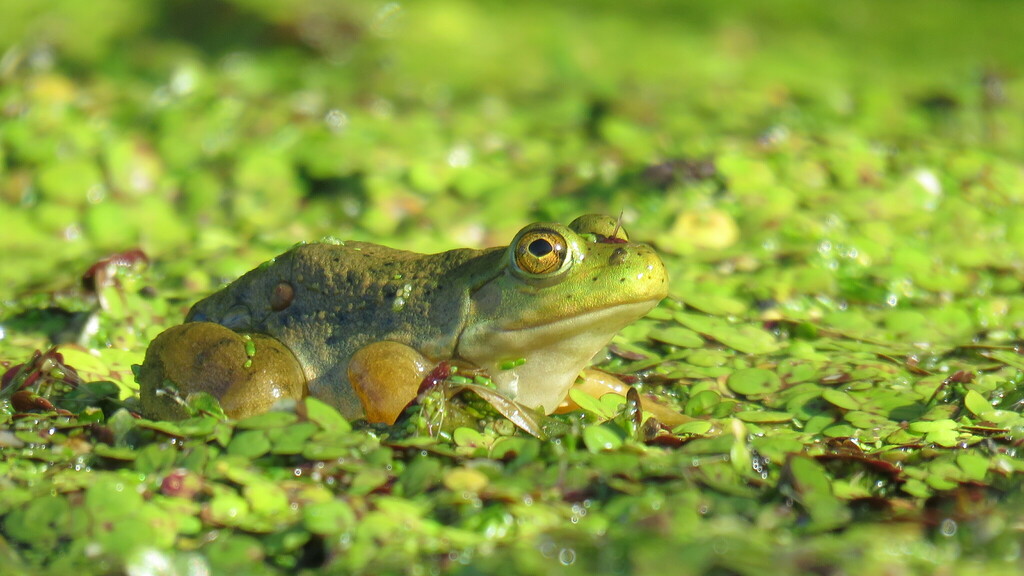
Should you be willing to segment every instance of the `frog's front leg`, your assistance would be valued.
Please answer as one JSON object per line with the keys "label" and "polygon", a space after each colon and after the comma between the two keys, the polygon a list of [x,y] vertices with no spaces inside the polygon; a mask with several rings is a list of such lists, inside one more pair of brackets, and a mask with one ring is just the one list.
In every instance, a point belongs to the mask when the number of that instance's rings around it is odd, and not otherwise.
{"label": "frog's front leg", "polygon": [[367,345],[360,349],[352,356],[348,366],[348,378],[363,407],[366,419],[370,422],[393,424],[408,404],[417,397],[421,382],[434,366],[432,362],[414,349],[404,344],[388,341],[384,341]]}
{"label": "frog's front leg", "polygon": [[239,334],[221,325],[209,322],[190,322],[165,330],[150,344],[137,378],[140,388],[142,411],[148,417],[159,419],[178,419],[188,417],[189,413],[184,405],[191,396],[205,392],[218,399],[227,416],[238,419],[268,411],[279,401],[299,400],[308,395],[306,379],[300,364],[291,351],[275,338],[261,334]]}

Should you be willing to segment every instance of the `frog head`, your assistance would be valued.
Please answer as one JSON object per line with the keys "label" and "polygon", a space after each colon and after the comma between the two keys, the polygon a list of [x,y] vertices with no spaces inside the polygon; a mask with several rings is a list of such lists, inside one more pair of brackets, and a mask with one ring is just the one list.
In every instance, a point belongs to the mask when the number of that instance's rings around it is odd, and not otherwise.
{"label": "frog head", "polygon": [[501,256],[499,271],[471,292],[469,315],[456,347],[456,355],[488,371],[498,388],[522,404],[552,412],[564,398],[580,372],[620,329],[650,311],[667,294],[668,276],[662,261],[649,245],[629,241],[625,232],[610,216],[586,215],[567,226],[556,223],[532,223],[521,230]]}

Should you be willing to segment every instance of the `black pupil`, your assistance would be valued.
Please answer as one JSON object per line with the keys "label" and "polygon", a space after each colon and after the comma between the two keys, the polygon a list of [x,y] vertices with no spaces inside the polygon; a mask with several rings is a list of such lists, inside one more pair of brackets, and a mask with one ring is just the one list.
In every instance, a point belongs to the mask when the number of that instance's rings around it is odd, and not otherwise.
{"label": "black pupil", "polygon": [[542,257],[551,253],[554,249],[552,245],[549,241],[542,239],[538,239],[530,242],[528,249],[531,254],[537,257]]}

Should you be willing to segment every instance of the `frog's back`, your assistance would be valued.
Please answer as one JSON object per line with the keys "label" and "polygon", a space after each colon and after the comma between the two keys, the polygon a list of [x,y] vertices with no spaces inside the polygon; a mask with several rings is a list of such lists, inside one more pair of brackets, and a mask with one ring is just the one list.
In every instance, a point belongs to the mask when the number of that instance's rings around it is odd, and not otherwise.
{"label": "frog's back", "polygon": [[347,383],[347,362],[354,352],[369,343],[388,340],[408,344],[433,360],[451,357],[466,314],[470,281],[454,281],[472,260],[490,252],[465,249],[427,255],[358,242],[340,244],[318,243],[300,245],[250,272],[193,307],[185,321],[208,321],[222,324],[237,331],[267,333],[284,343],[296,356],[305,371],[312,394],[344,409],[358,409],[358,402]]}

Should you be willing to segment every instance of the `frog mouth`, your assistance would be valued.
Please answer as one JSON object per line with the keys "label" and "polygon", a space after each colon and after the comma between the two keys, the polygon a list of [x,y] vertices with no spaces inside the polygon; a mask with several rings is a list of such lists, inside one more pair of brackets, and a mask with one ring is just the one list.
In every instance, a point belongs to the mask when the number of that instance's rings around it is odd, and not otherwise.
{"label": "frog mouth", "polygon": [[469,360],[501,356],[506,358],[548,346],[569,347],[581,353],[586,348],[592,349],[591,355],[600,350],[620,329],[644,315],[656,306],[660,298],[620,304],[566,318],[527,325],[520,324],[506,325],[490,324],[472,328],[463,332],[457,345],[457,351],[460,356]]}

